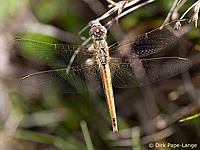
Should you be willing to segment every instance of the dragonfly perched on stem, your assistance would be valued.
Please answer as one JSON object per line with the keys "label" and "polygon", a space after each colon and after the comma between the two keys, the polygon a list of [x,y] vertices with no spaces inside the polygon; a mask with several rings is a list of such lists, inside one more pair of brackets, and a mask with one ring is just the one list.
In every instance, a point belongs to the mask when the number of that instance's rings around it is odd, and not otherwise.
{"label": "dragonfly perched on stem", "polygon": [[121,88],[131,88],[150,84],[166,78],[169,78],[177,75],[191,67],[191,62],[187,58],[173,57],[165,57],[146,59],[138,59],[147,56],[162,50],[179,39],[183,35],[190,30],[192,26],[188,19],[171,22],[161,29],[156,29],[150,32],[133,37],[130,39],[115,43],[109,47],[106,41],[107,29],[99,23],[91,22],[90,36],[93,40],[93,47],[84,46],[77,55],[76,60],[70,70],[66,69],[72,55],[79,47],[78,45],[60,44],[51,44],[20,38],[14,38],[15,51],[26,58],[32,59],[51,66],[56,66],[63,69],[52,70],[29,74],[20,80],[20,85],[26,89],[31,88],[29,89],[43,90],[47,88],[56,87],[61,92],[68,93],[87,92],[88,88],[95,90],[102,84],[107,102],[110,114],[112,124],[113,132],[118,132],[114,97],[112,85]]}

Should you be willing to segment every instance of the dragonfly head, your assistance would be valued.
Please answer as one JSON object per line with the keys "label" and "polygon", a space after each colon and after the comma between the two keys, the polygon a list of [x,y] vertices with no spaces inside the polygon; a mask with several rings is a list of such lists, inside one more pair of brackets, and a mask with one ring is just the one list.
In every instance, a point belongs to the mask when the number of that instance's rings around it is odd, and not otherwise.
{"label": "dragonfly head", "polygon": [[89,34],[90,32],[90,37],[91,35],[92,39],[96,41],[97,40],[102,40],[106,39],[107,29],[99,23],[96,23],[92,25]]}

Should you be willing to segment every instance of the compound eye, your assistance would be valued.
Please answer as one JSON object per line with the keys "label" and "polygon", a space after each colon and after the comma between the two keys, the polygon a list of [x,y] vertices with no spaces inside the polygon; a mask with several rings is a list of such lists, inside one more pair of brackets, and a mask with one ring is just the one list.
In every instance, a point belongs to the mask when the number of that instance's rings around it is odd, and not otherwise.
{"label": "compound eye", "polygon": [[107,29],[103,26],[95,26],[97,27],[93,27],[91,28],[89,34],[90,32],[90,36],[97,35],[97,36],[100,35],[98,36],[105,35],[106,35],[107,31]]}
{"label": "compound eye", "polygon": [[94,35],[96,28],[97,27],[92,27],[89,32],[90,36]]}
{"label": "compound eye", "polygon": [[106,34],[107,33],[107,29],[103,26],[98,27],[100,28],[100,31]]}

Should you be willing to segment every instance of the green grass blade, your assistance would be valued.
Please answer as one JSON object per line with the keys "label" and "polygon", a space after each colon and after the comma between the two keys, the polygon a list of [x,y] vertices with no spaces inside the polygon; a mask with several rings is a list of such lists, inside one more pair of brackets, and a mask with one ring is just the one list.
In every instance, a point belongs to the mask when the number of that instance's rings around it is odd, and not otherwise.
{"label": "green grass blade", "polygon": [[181,122],[182,122],[190,120],[196,118],[200,116],[200,113],[193,115],[180,120],[178,121]]}
{"label": "green grass blade", "polygon": [[86,144],[88,150],[94,150],[93,143],[92,145],[91,137],[90,137],[87,125],[85,121],[81,121],[80,123],[82,130],[83,134]]}

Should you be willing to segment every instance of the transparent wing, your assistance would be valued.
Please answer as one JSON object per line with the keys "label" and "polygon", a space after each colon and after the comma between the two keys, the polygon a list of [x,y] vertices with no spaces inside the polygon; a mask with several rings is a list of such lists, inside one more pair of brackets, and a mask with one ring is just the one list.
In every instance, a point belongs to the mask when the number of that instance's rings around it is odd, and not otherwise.
{"label": "transparent wing", "polygon": [[113,57],[117,57],[122,56],[128,58],[144,57],[162,50],[168,46],[175,42],[192,28],[192,23],[190,23],[188,19],[184,19],[186,20],[181,20],[172,22],[168,24],[161,29],[158,28],[150,32],[137,36],[134,37],[127,41],[126,40],[124,41],[118,42],[114,44],[109,47],[111,56]]}
{"label": "transparent wing", "polygon": [[[71,58],[71,57],[78,48],[80,48],[81,47],[77,45],[61,44],[52,44],[41,42],[31,40],[20,38],[16,38],[13,42],[14,46],[14,50],[20,55],[26,58],[37,61],[50,66],[66,67],[68,64]],[[92,57],[92,54],[87,51],[88,50],[86,47],[82,47],[84,48],[81,48],[80,52],[77,56],[75,64],[84,62],[86,59]]]}
{"label": "transparent wing", "polygon": [[173,57],[162,57],[164,58],[145,59],[139,60],[141,59],[112,59],[110,66],[111,66],[112,80],[113,84],[115,87],[126,88],[136,87],[151,84],[158,81],[175,76],[187,70],[191,67],[192,64],[190,60],[185,58]]}
{"label": "transparent wing", "polygon": [[31,74],[26,76],[19,81],[20,87],[24,90],[43,91],[46,89],[54,89],[56,88],[59,92],[64,93],[72,93],[83,92],[87,92],[88,88],[95,89],[99,88],[100,84],[101,84],[100,77],[98,70],[98,66],[94,65],[93,67],[82,66],[76,67],[72,67],[69,73],[66,72],[66,69],[62,69],[46,71]]}

